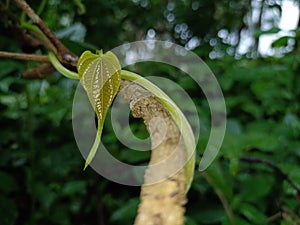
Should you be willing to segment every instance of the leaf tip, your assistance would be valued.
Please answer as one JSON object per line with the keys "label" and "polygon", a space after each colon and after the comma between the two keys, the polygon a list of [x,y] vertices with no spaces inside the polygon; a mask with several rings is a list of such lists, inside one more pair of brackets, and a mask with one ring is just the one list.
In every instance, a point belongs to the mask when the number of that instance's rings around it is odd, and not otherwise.
{"label": "leaf tip", "polygon": [[86,169],[89,165],[90,164],[86,161],[84,166],[83,171],[87,170]]}

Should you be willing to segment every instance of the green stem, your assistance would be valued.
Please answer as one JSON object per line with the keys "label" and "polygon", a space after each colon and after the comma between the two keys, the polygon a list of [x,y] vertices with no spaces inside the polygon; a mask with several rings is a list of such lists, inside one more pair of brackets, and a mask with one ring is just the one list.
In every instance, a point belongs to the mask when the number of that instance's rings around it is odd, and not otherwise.
{"label": "green stem", "polygon": [[41,15],[44,10],[47,3],[47,0],[42,0],[37,11],[37,15]]}
{"label": "green stem", "polygon": [[79,80],[79,78],[78,74],[65,68],[59,61],[56,57],[54,53],[53,52],[49,52],[48,55],[50,60],[52,64],[59,73],[60,71],[60,73],[68,78],[73,79]]}
{"label": "green stem", "polygon": [[84,170],[86,169],[89,164],[90,164],[96,153],[100,143],[101,139],[103,124],[100,124],[100,120],[98,119],[99,123],[98,121],[98,126],[96,136],[92,147],[89,153],[85,163]]}
{"label": "green stem", "polygon": [[74,4],[78,7],[79,14],[84,14],[86,11],[85,5],[80,1],[82,0],[73,0]]}

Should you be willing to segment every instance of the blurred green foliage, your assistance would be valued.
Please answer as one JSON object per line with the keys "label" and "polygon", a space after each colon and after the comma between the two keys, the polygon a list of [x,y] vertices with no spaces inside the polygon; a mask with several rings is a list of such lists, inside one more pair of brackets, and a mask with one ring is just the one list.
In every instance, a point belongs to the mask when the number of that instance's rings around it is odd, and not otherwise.
{"label": "blurred green foliage", "polygon": [[[205,60],[216,76],[223,90],[228,111],[227,132],[218,158],[203,174],[196,170],[195,178],[188,196],[186,224],[190,225],[201,224],[221,225],[299,224],[299,194],[286,180],[267,165],[250,163],[240,160],[241,157],[252,157],[269,161],[281,168],[300,187],[300,105],[299,50],[295,41],[294,48],[287,47],[290,39],[297,37],[298,31],[293,36],[285,36],[275,41],[272,46],[281,57],[252,57],[256,49],[250,49],[244,55],[237,52],[240,36],[240,32],[252,25],[245,22],[245,18],[249,16],[251,1],[199,1],[195,0],[175,1],[140,0],[126,1],[117,0],[111,1],[92,0],[83,2],[86,8],[86,14],[81,14],[82,10],[75,1],[50,0],[46,1],[29,0],[29,2],[51,28],[64,42],[70,49],[79,54],[86,49],[102,48],[106,51],[125,42],[154,38],[149,29],[155,30],[155,39],[170,40],[192,49]],[[76,145],[72,130],[72,118],[71,111],[73,95],[78,82],[67,79],[56,73],[43,80],[21,80],[21,73],[35,64],[5,59],[0,59],[0,225],[28,224],[133,224],[139,200],[139,188],[120,185],[106,180],[90,169],[82,171],[84,161]],[[196,105],[201,123],[201,134],[197,149],[198,164],[209,135],[210,114],[208,105],[198,86],[190,79],[179,71],[165,65],[146,63],[130,68],[144,75],[164,76],[173,80],[179,84],[189,93]],[[150,154],[127,150],[118,141],[109,120],[107,121],[103,135],[103,142],[110,147],[111,152],[123,161],[135,164],[146,163]],[[0,50],[19,52],[21,48],[16,39],[12,39],[1,16]],[[148,137],[142,121],[131,119],[131,128],[138,136]],[[253,34],[254,38],[269,33],[277,33],[281,30],[275,25],[271,30],[257,28]],[[280,1],[263,1],[266,8],[281,12]],[[21,17],[20,11],[7,1],[10,11]],[[219,35],[222,29],[227,35]]]}

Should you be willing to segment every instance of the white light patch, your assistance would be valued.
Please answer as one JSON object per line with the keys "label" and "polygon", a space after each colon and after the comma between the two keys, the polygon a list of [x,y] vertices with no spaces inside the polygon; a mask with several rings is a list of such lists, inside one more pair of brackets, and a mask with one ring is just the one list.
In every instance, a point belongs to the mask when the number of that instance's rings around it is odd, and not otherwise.
{"label": "white light patch", "polygon": [[279,24],[279,28],[280,28],[283,30],[291,30],[296,29],[298,21],[299,13],[298,5],[291,1],[285,0],[284,2],[283,0],[282,11],[282,16],[281,20]]}

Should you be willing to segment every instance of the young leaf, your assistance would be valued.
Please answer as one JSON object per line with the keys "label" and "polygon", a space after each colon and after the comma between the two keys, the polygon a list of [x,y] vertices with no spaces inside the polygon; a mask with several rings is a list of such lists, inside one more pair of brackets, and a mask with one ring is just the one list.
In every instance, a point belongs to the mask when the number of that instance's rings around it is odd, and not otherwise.
{"label": "young leaf", "polygon": [[80,80],[88,96],[90,102],[97,116],[98,120],[98,127],[96,137],[94,143],[88,156],[85,165],[84,169],[88,166],[94,157],[100,143],[100,140],[105,118],[108,110],[113,100],[116,95],[120,85],[120,75],[121,67],[117,58],[112,52],[108,52],[103,54],[101,50],[94,54],[89,51],[85,51],[79,59],[77,67]]}

